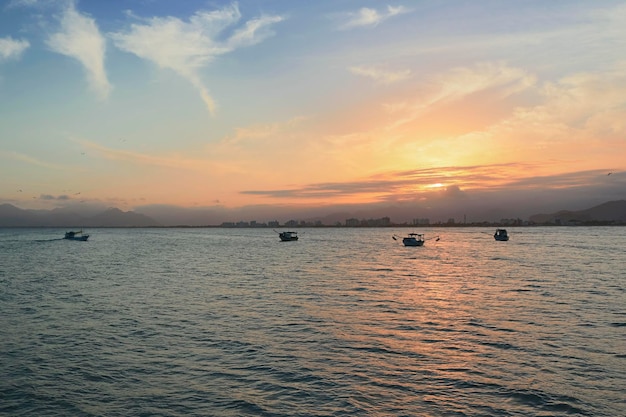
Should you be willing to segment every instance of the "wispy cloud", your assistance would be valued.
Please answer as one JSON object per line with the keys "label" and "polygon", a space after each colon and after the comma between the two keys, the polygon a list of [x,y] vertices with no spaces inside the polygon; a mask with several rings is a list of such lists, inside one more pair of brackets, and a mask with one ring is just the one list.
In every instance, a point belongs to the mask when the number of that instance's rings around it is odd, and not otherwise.
{"label": "wispy cloud", "polygon": [[597,73],[582,73],[572,74],[553,82],[545,82],[538,90],[538,97],[534,103],[516,107],[509,116],[485,128],[480,134],[489,139],[494,144],[499,143],[499,151],[508,154],[515,154],[517,158],[532,158],[539,153],[544,158],[562,158],[570,160],[577,160],[580,167],[597,167],[597,161],[621,161],[626,151],[626,111],[626,64],[622,63]]}
{"label": "wispy cloud", "polygon": [[88,140],[73,138],[72,141],[78,144],[87,150],[96,153],[106,159],[115,161],[126,162],[134,165],[151,166],[187,170],[202,170],[206,168],[206,161],[191,159],[175,155],[161,156],[107,147]]}
{"label": "wispy cloud", "polygon": [[67,201],[71,200],[71,197],[67,195],[59,195],[57,196],[49,194],[41,194],[39,197],[40,200],[55,201]]}
{"label": "wispy cloud", "polygon": [[18,59],[21,55],[31,44],[26,40],[22,40],[20,39],[16,40],[11,37],[6,37],[4,38],[0,38],[0,62],[3,60],[14,59]]}
{"label": "wispy cloud", "polygon": [[606,170],[590,170],[569,172],[552,175],[534,175],[510,177],[511,171],[520,172],[531,172],[535,168],[543,168],[535,164],[507,163],[470,166],[454,166],[389,172],[354,181],[318,183],[308,184],[299,187],[268,190],[247,190],[240,193],[278,199],[343,199],[353,199],[363,195],[370,197],[377,196],[378,201],[415,199],[430,195],[443,193],[448,196],[457,196],[463,193],[489,190],[493,192],[504,191],[523,191],[531,189],[556,189],[594,186],[606,177]]}
{"label": "wispy cloud", "polygon": [[377,82],[385,84],[390,84],[408,79],[411,77],[411,71],[407,69],[406,70],[394,71],[387,70],[375,67],[361,66],[355,66],[349,68],[350,73],[372,79]]}
{"label": "wispy cloud", "polygon": [[171,69],[186,79],[198,90],[210,113],[214,114],[216,107],[215,101],[202,81],[198,72],[217,57],[241,47],[257,44],[273,34],[269,26],[284,19],[279,16],[264,16],[247,21],[230,36],[222,40],[223,32],[240,21],[241,15],[238,5],[234,3],[219,10],[209,12],[197,11],[187,22],[175,17],[155,17],[147,19],[143,23],[132,24],[129,31],[113,33],[110,35],[118,48],[152,62],[162,68]]}
{"label": "wispy cloud", "polygon": [[228,39],[227,44],[231,50],[241,47],[254,45],[266,38],[273,35],[273,33],[270,29],[270,25],[283,21],[284,17],[273,15],[275,16],[264,16],[247,21],[243,27],[239,29]]}
{"label": "wispy cloud", "polygon": [[275,198],[323,198],[354,197],[362,194],[383,196],[406,193],[407,188],[413,189],[426,187],[435,183],[454,185],[461,183],[465,186],[473,186],[478,182],[485,183],[489,182],[500,181],[498,173],[511,167],[507,165],[499,165],[464,167],[444,167],[420,169],[405,171],[391,172],[375,175],[356,181],[318,183],[308,184],[298,188],[271,190],[251,190],[241,192],[245,194],[257,195]]}
{"label": "wispy cloud", "polygon": [[435,98],[435,100],[454,100],[473,93],[495,87],[502,88],[502,95],[510,95],[523,90],[534,84],[536,80],[534,76],[527,71],[519,68],[512,67],[503,62],[482,62],[470,67],[461,67],[455,68],[444,74],[436,79],[441,86],[440,92]]}
{"label": "wispy cloud", "polygon": [[229,152],[240,151],[239,147],[244,146],[249,147],[255,143],[262,147],[275,146],[284,146],[286,144],[276,138],[289,136],[293,130],[298,128],[301,123],[306,120],[306,117],[296,117],[284,122],[261,124],[251,126],[234,128],[234,135],[225,136],[217,145],[217,147],[227,147]]}
{"label": "wispy cloud", "polygon": [[12,151],[4,151],[0,150],[0,158],[8,159],[22,162],[41,167],[53,169],[58,170],[62,170],[69,169],[65,166],[57,165],[46,162],[30,156],[28,155]]}
{"label": "wispy cloud", "polygon": [[457,101],[476,93],[491,90],[498,96],[502,98],[524,91],[536,83],[536,77],[527,71],[519,68],[512,67],[503,62],[483,62],[467,67],[460,67],[454,68],[432,78],[429,84],[421,87],[423,90],[412,103],[405,101],[384,104],[390,112],[400,112],[404,115],[394,123],[393,128],[412,121],[433,107]]}
{"label": "wispy cloud", "polygon": [[341,22],[339,28],[345,30],[360,27],[373,27],[390,18],[401,14],[408,13],[410,10],[402,6],[387,6],[386,9],[380,10],[365,7],[358,10],[358,11],[345,13],[340,16]]}
{"label": "wispy cloud", "polygon": [[36,5],[41,2],[38,0],[12,0],[8,2],[7,8],[20,7],[31,7]]}
{"label": "wispy cloud", "polygon": [[90,86],[98,95],[102,99],[106,99],[110,93],[111,87],[106,74],[104,64],[106,41],[99,31],[94,19],[78,12],[72,2],[62,13],[60,20],[61,27],[60,31],[50,36],[46,43],[54,51],[78,60],[83,66],[87,73]]}

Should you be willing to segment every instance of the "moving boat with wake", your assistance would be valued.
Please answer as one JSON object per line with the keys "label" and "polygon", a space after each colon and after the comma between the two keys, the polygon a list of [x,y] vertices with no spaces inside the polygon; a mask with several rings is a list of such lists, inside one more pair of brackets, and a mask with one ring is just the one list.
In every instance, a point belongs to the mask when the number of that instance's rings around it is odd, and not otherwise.
{"label": "moving boat with wake", "polygon": [[87,241],[89,237],[89,235],[87,234],[83,234],[82,228],[81,230],[77,231],[70,231],[65,233],[64,238],[64,239],[68,240],[81,241]]}

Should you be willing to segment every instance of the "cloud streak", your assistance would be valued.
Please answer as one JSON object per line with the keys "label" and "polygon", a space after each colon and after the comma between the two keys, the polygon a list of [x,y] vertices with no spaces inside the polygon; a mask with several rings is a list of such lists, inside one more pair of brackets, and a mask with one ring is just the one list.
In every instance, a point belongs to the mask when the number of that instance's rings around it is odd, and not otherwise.
{"label": "cloud streak", "polygon": [[72,200],[70,199],[72,198],[67,195],[60,195],[56,196],[49,194],[41,194],[39,197],[40,200],[55,201],[67,201]]}
{"label": "cloud streak", "polygon": [[531,171],[539,167],[530,164],[508,163],[476,166],[442,167],[394,172],[374,176],[357,181],[318,183],[310,184],[297,188],[269,190],[247,190],[240,193],[278,199],[321,199],[353,198],[362,195],[370,196],[377,195],[379,201],[413,199],[434,193],[447,192],[447,196],[464,194],[464,191],[475,191],[488,190],[492,192],[535,189],[558,189],[591,186],[605,180],[606,170],[590,170],[551,175],[535,175],[509,180],[511,172]]}
{"label": "cloud streak", "polygon": [[346,30],[361,27],[374,27],[378,25],[382,22],[392,17],[409,12],[409,10],[402,6],[387,6],[387,8],[383,10],[378,10],[364,7],[357,11],[344,13],[341,17],[342,22],[340,24],[339,28],[342,30]]}
{"label": "cloud streak", "polygon": [[60,20],[60,30],[49,37],[46,43],[54,52],[73,58],[80,62],[86,71],[89,83],[100,99],[106,99],[111,91],[111,86],[108,80],[104,65],[104,60],[106,48],[106,39],[102,36],[94,19],[78,12],[72,2],[62,13]]}
{"label": "cloud streak", "polygon": [[455,102],[473,94],[490,90],[497,91],[497,95],[502,98],[521,92],[533,86],[536,82],[535,76],[523,69],[512,67],[503,62],[482,62],[471,66],[454,68],[442,74],[431,78],[430,85],[421,85],[422,90],[412,102],[399,102],[389,103],[385,105],[388,111],[402,114],[391,127],[396,127],[413,121],[433,108],[439,106]]}
{"label": "cloud streak", "polygon": [[71,139],[89,151],[93,151],[105,158],[109,160],[124,162],[134,165],[151,166],[176,169],[201,171],[206,169],[206,161],[197,160],[174,156],[155,156],[142,153],[110,148],[90,141],[79,139]]}
{"label": "cloud streak", "polygon": [[269,26],[284,20],[279,16],[263,16],[248,21],[223,40],[222,36],[225,31],[239,22],[242,17],[236,2],[219,10],[211,11],[197,11],[187,22],[175,17],[154,17],[132,25],[128,31],[109,34],[118,48],[152,62],[161,68],[172,70],[192,84],[198,91],[210,114],[215,114],[216,103],[201,79],[200,70],[204,68],[217,57],[230,52],[238,48],[257,44],[273,34]]}
{"label": "cloud streak", "polygon": [[30,156],[28,155],[12,151],[4,151],[0,150],[0,158],[3,158],[13,160],[30,164],[36,166],[57,170],[64,170],[69,169],[65,166],[57,165],[46,162]]}
{"label": "cloud streak", "polygon": [[363,66],[355,66],[349,68],[350,73],[372,79],[376,82],[384,84],[390,84],[408,79],[411,77],[411,70],[392,71],[381,69],[382,68]]}
{"label": "cloud streak", "polygon": [[20,39],[16,40],[9,36],[10,37],[0,38],[0,63],[4,60],[15,59],[19,59],[24,51],[31,45],[27,40]]}

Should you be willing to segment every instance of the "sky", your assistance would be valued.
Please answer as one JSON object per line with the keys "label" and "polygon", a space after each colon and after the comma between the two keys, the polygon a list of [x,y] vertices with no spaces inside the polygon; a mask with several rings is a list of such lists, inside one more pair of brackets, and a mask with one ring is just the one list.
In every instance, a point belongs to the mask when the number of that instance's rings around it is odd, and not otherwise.
{"label": "sky", "polygon": [[321,214],[339,210],[417,217],[458,206],[456,216],[471,209],[475,220],[489,212],[516,217],[559,208],[581,209],[601,202],[626,198],[626,1],[473,1],[241,0],[237,2],[205,0],[0,0],[0,201],[30,210],[70,206],[115,207],[125,210],[164,209],[210,210],[272,217],[272,209]]}

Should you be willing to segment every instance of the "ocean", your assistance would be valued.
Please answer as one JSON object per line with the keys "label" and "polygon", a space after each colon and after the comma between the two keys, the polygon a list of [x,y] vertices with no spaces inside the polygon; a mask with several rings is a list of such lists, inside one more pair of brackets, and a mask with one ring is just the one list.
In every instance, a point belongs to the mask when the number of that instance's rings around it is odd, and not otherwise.
{"label": "ocean", "polygon": [[[539,227],[509,228],[510,242],[495,242],[492,228],[299,228],[300,241],[283,243],[271,229],[171,228],[139,229],[91,229],[89,242],[63,241],[61,229],[0,229],[0,416],[626,416],[626,227]],[[427,240],[423,247],[405,247],[391,236],[423,232]]]}

